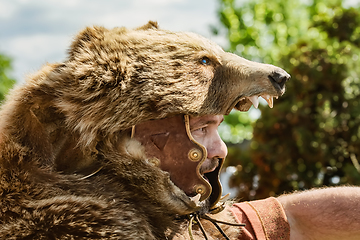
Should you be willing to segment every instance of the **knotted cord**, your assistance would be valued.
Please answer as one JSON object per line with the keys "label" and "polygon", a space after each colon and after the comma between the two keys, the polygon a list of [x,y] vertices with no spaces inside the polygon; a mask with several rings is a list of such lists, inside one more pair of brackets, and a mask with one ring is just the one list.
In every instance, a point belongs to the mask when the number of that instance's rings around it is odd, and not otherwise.
{"label": "knotted cord", "polygon": [[189,221],[188,229],[190,237],[191,240],[195,240],[194,239],[192,232],[192,226],[195,219],[195,223],[198,224],[201,231],[205,239],[206,240],[208,240],[208,237],[205,230],[200,221],[200,218],[210,221],[225,238],[226,240],[230,240],[230,239],[223,230],[217,223],[219,223],[232,226],[245,227],[245,224],[241,223],[233,223],[217,220],[212,218],[205,214],[201,215],[197,213],[193,213],[189,215],[190,220]]}

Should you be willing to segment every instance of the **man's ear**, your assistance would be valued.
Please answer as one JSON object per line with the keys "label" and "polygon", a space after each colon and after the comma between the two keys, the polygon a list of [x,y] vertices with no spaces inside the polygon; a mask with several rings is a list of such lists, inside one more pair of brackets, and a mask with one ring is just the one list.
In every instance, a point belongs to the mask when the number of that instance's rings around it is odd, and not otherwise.
{"label": "man's ear", "polygon": [[154,21],[149,21],[148,23],[140,27],[136,28],[136,30],[144,30],[155,29],[153,30],[159,29],[158,23]]}
{"label": "man's ear", "polygon": [[76,55],[81,53],[82,52],[86,49],[92,47],[90,46],[94,44],[94,42],[100,41],[104,39],[104,35],[108,30],[103,27],[96,26],[92,27],[88,27],[79,33],[75,38],[75,39],[72,44],[69,51],[69,60],[73,60]]}

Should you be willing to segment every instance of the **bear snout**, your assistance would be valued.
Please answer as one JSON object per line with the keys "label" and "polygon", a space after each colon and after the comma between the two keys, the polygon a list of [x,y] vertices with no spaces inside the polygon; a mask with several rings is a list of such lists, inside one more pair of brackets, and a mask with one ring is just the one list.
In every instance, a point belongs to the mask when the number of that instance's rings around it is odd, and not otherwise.
{"label": "bear snout", "polygon": [[288,73],[281,69],[278,69],[278,70],[271,73],[268,77],[270,81],[273,85],[276,88],[280,91],[283,91],[284,87],[286,82],[289,81],[290,77],[291,77]]}

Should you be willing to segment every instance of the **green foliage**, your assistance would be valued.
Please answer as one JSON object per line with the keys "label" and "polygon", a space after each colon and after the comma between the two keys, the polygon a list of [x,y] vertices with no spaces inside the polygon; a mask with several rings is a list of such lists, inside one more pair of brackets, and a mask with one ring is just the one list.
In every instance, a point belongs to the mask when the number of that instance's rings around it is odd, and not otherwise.
{"label": "green foliage", "polygon": [[[219,7],[220,19],[228,33],[230,50],[249,59],[270,63],[282,67],[291,74],[292,78],[288,84],[286,94],[274,103],[274,110],[260,105],[261,116],[253,125],[253,138],[249,144],[242,144],[242,148],[229,146],[228,164],[236,166],[237,170],[232,177],[230,185],[239,187],[239,196],[243,199],[257,199],[290,191],[326,185],[349,184],[360,184],[360,168],[357,160],[360,156],[360,79],[360,69],[357,67],[360,55],[360,18],[359,9],[344,9],[339,0],[315,0],[308,4],[298,0],[291,1],[283,0],[268,1],[264,0],[250,0],[246,1],[222,0]],[[232,115],[225,120],[234,129],[238,125],[244,126],[244,122],[236,122]]]}
{"label": "green foliage", "polygon": [[226,116],[225,115],[225,120],[226,124],[221,125],[219,130],[221,134],[222,139],[227,142],[235,144],[243,141],[244,140],[250,140],[252,137],[253,128],[251,124],[252,124],[253,120],[249,115],[248,113],[236,111]]}
{"label": "green foliage", "polygon": [[7,57],[3,55],[0,54],[0,103],[4,100],[5,96],[10,88],[15,84],[15,80],[14,80],[9,77],[8,78],[8,73],[11,69],[11,60]]}

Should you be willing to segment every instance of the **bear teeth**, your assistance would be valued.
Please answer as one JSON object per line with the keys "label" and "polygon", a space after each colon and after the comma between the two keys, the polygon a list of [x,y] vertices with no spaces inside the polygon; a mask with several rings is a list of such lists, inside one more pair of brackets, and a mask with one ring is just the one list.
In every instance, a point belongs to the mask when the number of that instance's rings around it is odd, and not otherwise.
{"label": "bear teeth", "polygon": [[270,108],[273,108],[273,97],[269,95],[262,95],[261,97],[265,99],[268,104]]}
{"label": "bear teeth", "polygon": [[247,98],[251,101],[255,108],[258,108],[259,103],[258,96],[255,96],[256,95]]}
{"label": "bear teeth", "polygon": [[[266,94],[267,95],[263,95],[259,96],[261,97],[266,100],[266,101],[271,109],[272,107],[273,109],[273,96],[268,95]],[[255,96],[247,97],[247,98],[251,101],[255,108],[258,108],[259,103],[259,99],[258,98],[260,97],[253,95]],[[276,99],[278,98],[277,96]]]}

